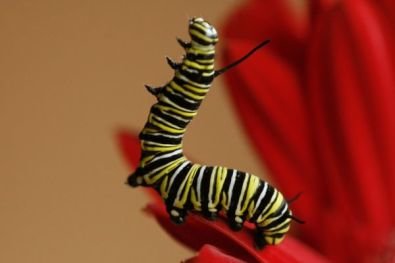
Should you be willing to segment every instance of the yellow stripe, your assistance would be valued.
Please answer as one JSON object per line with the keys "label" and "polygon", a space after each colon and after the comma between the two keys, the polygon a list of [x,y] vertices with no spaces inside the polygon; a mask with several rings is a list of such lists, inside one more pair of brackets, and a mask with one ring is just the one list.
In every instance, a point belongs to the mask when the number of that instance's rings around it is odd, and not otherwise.
{"label": "yellow stripe", "polygon": [[193,35],[199,38],[204,40],[209,43],[214,43],[218,41],[218,38],[213,39],[213,38],[208,37],[205,35],[194,29],[190,29],[189,31],[191,35]]}
{"label": "yellow stripe", "polygon": [[140,167],[143,167],[141,168],[145,167],[146,163],[153,159],[154,157],[154,155],[150,155],[148,156],[147,156],[143,158],[142,159],[140,162]]}
{"label": "yellow stripe", "polygon": [[207,77],[214,76],[214,72],[204,72],[203,71],[202,76]]}
{"label": "yellow stripe", "polygon": [[143,150],[148,151],[157,151],[164,152],[176,150],[182,148],[182,147],[181,143],[180,145],[169,147],[171,146],[167,147],[155,147],[145,146],[143,149]]}
{"label": "yellow stripe", "polygon": [[199,28],[203,31],[205,32],[209,30],[204,26],[203,25],[198,23],[194,23],[193,26]]}
{"label": "yellow stripe", "polygon": [[[183,112],[195,113],[196,115],[196,110],[190,110],[181,106],[174,102],[166,96],[162,96],[161,102],[162,101],[166,103],[171,105],[170,106],[170,107],[176,109],[177,109]],[[183,75],[177,72],[176,71],[176,76],[181,76]]]}
{"label": "yellow stripe", "polygon": [[204,88],[196,87],[192,85],[188,84],[184,84],[183,87],[193,91],[197,93],[199,93],[203,95],[206,95],[209,90],[208,88]]}
{"label": "yellow stripe", "polygon": [[247,190],[248,184],[248,180],[249,174],[246,173],[246,177],[244,178],[241,191],[238,198],[237,207],[235,213],[236,216],[241,216],[243,215],[242,210],[242,198],[245,194]]}
{"label": "yellow stripe", "polygon": [[164,125],[152,119],[151,118],[150,123],[151,123],[156,126],[162,129],[162,130],[167,131],[171,133],[177,134],[181,134],[185,133],[186,129],[185,128],[183,129],[175,129]]}
{"label": "yellow stripe", "polygon": [[[162,177],[164,176],[176,168],[181,163],[187,160],[186,159],[185,157],[180,157],[180,158],[175,160],[171,162],[169,162],[169,165],[161,171],[158,173],[154,175],[150,175],[150,177],[148,177],[144,176],[145,182],[150,185],[154,184],[157,181]],[[166,191],[162,192],[161,191],[161,195],[164,199],[164,196],[168,197],[167,196],[168,193]]]}
{"label": "yellow stripe", "polygon": [[156,121],[165,125],[170,128],[177,129],[175,130],[180,130],[179,126],[176,125],[166,120],[159,115],[152,113],[150,113],[149,118],[149,122]]}
{"label": "yellow stripe", "polygon": [[212,64],[214,67],[213,63],[214,65],[214,59],[196,59],[196,62],[204,64]]}
{"label": "yellow stripe", "polygon": [[176,72],[175,75],[178,78],[190,84],[201,88],[202,89],[208,89],[211,85],[211,83],[207,84],[204,84],[193,81],[190,79],[186,77],[182,74],[180,72]]}
{"label": "yellow stripe", "polygon": [[[283,198],[280,192],[276,191],[275,193],[277,193],[276,200],[275,198],[274,203],[270,209],[271,210],[264,211],[258,219],[257,218],[257,223],[263,226],[266,226],[270,220],[266,220],[267,216],[278,210],[282,202]],[[269,203],[268,206],[270,205]]]}
{"label": "yellow stripe", "polygon": [[207,65],[202,65],[188,59],[186,59],[182,62],[189,67],[190,67],[201,70],[212,70],[214,69],[214,65],[213,64]]}
{"label": "yellow stripe", "polygon": [[169,111],[167,112],[171,111],[182,116],[187,117],[194,117],[197,113],[196,111],[192,112],[187,112],[180,110],[177,109],[172,107],[160,105],[156,105],[159,109],[165,111]]}
{"label": "yellow stripe", "polygon": [[[284,233],[288,232],[289,229],[290,219],[287,219],[281,223],[277,225],[272,229],[269,229],[265,230],[265,234],[271,234],[280,233]],[[288,224],[288,227],[283,228],[285,229],[280,229],[283,227]]]}
{"label": "yellow stripe", "polygon": [[244,203],[242,209],[240,210],[244,212],[246,210],[251,199],[254,195],[259,185],[260,179],[257,177],[251,174],[251,178],[248,186],[247,187],[247,192],[245,200],[244,198]]}
{"label": "yellow stripe", "polygon": [[216,177],[216,188],[215,199],[210,208],[215,209],[215,207],[219,204],[222,190],[226,177],[227,172],[227,168],[225,167],[219,167],[219,168],[216,172],[217,176]]}
{"label": "yellow stripe", "polygon": [[229,207],[227,207],[227,196],[225,192],[222,192],[222,196],[221,203],[223,207],[225,210],[229,210]]}
{"label": "yellow stripe", "polygon": [[176,200],[174,206],[181,209],[185,207],[184,206],[188,198],[190,189],[191,189],[193,182],[195,175],[196,177],[196,172],[200,166],[201,165],[194,164],[189,171],[187,175],[187,181],[184,186],[183,188],[185,189],[182,197],[180,200]]}
{"label": "yellow stripe", "polygon": [[171,81],[170,84],[171,88],[172,88],[177,91],[178,91],[187,96],[193,99],[198,100],[203,100],[205,96],[199,95],[197,95],[186,90],[180,86],[178,85],[173,81]]}
{"label": "yellow stripe", "polygon": [[197,48],[193,46],[191,48],[187,50],[187,53],[191,53],[195,55],[197,54],[200,55],[215,55],[215,51],[214,47],[206,49],[203,49],[199,47],[200,48]]}
{"label": "yellow stripe", "polygon": [[161,183],[160,188],[161,196],[163,199],[167,199],[168,195],[168,193],[166,191],[167,186],[168,182],[168,176],[166,176]]}
{"label": "yellow stripe", "polygon": [[194,210],[199,211],[201,211],[201,203],[197,201],[197,196],[196,192],[194,188],[192,188],[191,191],[191,202],[194,208]]}

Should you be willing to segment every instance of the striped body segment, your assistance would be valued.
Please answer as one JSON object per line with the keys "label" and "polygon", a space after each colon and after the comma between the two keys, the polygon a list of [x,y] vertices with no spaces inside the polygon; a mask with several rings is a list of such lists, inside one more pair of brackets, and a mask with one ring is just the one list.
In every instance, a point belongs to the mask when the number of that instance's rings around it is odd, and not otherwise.
{"label": "striped body segment", "polygon": [[132,186],[145,186],[155,188],[163,198],[172,221],[176,223],[183,223],[189,211],[194,211],[209,219],[215,219],[221,211],[225,213],[231,228],[235,230],[240,230],[246,220],[256,224],[256,233],[255,240],[258,247],[268,244],[279,244],[289,229],[292,214],[287,203],[280,192],[254,175],[220,166],[207,166],[193,163],[186,158],[183,153],[182,142],[187,126],[195,116],[216,75],[214,68],[215,45],[218,40],[216,29],[201,18],[193,18],[189,24],[189,32],[191,39],[189,43],[178,40],[187,53],[180,64],[168,59],[168,63],[175,71],[173,79],[162,87],[155,88],[146,86],[149,91],[156,96],[157,102],[151,107],[147,122],[139,136],[141,143],[141,157],[139,165],[135,172],[128,177],[128,183]]}

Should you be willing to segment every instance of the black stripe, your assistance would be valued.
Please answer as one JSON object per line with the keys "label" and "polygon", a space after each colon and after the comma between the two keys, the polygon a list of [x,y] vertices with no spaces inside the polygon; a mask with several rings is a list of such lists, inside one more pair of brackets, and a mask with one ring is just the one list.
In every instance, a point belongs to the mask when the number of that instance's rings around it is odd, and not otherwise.
{"label": "black stripe", "polygon": [[163,92],[163,96],[164,95],[173,102],[183,108],[187,109],[191,111],[196,111],[199,107],[201,102],[191,103],[185,100],[183,96],[184,95],[177,95],[177,93],[170,93],[166,88]]}
{"label": "black stripe", "polygon": [[190,72],[186,70],[182,69],[180,69],[180,73],[190,80],[199,84],[202,84],[207,85],[211,84],[214,78],[214,75],[211,75],[207,77],[203,76],[200,72],[196,73]]}
{"label": "black stripe", "polygon": [[272,196],[275,192],[274,188],[268,184],[267,185],[267,190],[265,196],[262,200],[254,215],[253,216],[249,221],[256,222],[257,219],[269,204],[270,200],[271,200]]}
{"label": "black stripe", "polygon": [[[225,192],[226,197],[229,198],[227,192],[228,192],[231,180],[233,171],[235,170],[231,169],[227,169],[227,172],[224,184],[223,186],[221,196],[223,192],[224,194]],[[222,200],[222,195],[221,197],[221,202]],[[227,201],[229,201],[228,199]]]}
{"label": "black stripe", "polygon": [[286,228],[291,224],[289,223],[285,224],[282,226],[278,228],[275,227],[280,225],[287,220],[288,216],[289,215],[285,214],[279,218],[271,223],[264,227],[259,227],[260,230],[265,231],[269,231],[282,232],[280,231]]}
{"label": "black stripe", "polygon": [[[181,185],[192,166],[192,165],[193,164],[189,163],[181,170],[173,182],[173,183],[169,191],[169,194],[167,199],[166,200],[166,204],[168,209],[172,207],[173,207],[173,203],[177,196],[177,193]],[[168,177],[168,183],[169,185],[171,178],[176,175],[174,175],[175,172],[183,163],[176,168],[172,170]]]}
{"label": "black stripe", "polygon": [[[186,55],[186,59],[191,60],[189,61],[195,62],[199,64],[203,64],[200,62],[195,61],[197,60],[203,60],[214,59],[215,57],[215,53],[209,54],[196,54],[191,52],[187,52]],[[210,63],[208,65],[212,64],[214,63]]]}
{"label": "black stripe", "polygon": [[215,44],[216,42],[216,38],[212,38],[208,37],[208,36],[206,37],[210,38],[210,41],[206,41],[206,40],[197,36],[191,34],[191,39],[196,42],[200,44],[201,45],[205,46],[209,46]]}
{"label": "black stripe", "polygon": [[[239,197],[241,198],[241,201],[240,203],[241,205],[242,208],[247,197],[248,191],[247,192],[248,188],[248,187],[252,177],[250,174],[248,180],[246,183],[246,190],[245,190],[243,195]],[[248,210],[247,208],[243,215],[244,216],[248,211]],[[246,173],[244,171],[243,173],[245,174],[245,178],[246,177]],[[243,182],[244,184],[244,181]]]}
{"label": "black stripe", "polygon": [[[181,153],[165,158],[158,160],[152,163],[147,164],[144,168],[147,172],[149,172],[168,163],[177,159],[183,156],[183,155],[182,151]],[[167,152],[160,154],[156,154],[155,157],[159,157],[169,153],[171,152]]]}
{"label": "black stripe", "polygon": [[156,142],[156,143],[171,144],[177,145],[181,143],[183,139],[181,135],[179,138],[174,138],[166,137],[166,134],[162,132],[161,133],[155,134],[142,133],[140,136],[141,141],[142,140]]}
{"label": "black stripe", "polygon": [[[215,167],[206,167],[206,168],[202,176],[203,176],[201,183],[201,201],[202,213],[208,213],[208,205],[209,197],[210,181],[212,172],[214,168]],[[197,189],[197,184],[196,186],[196,191]]]}
{"label": "black stripe", "polygon": [[[185,119],[185,121],[189,123],[193,118],[194,117],[185,116],[180,114],[173,110],[176,108],[170,104],[163,101],[160,101],[156,104],[155,105],[156,107],[154,108],[158,108],[161,112],[164,112],[168,114],[168,115],[177,116],[183,119]],[[160,109],[160,106],[169,107],[169,109],[163,110],[165,109]]]}
{"label": "black stripe", "polygon": [[[257,188],[247,207],[252,203],[250,202],[254,202],[254,205],[253,210],[255,209],[257,202],[261,193],[262,192],[265,185],[265,184],[261,179],[259,185]],[[247,214],[248,212],[248,208],[246,212]],[[248,220],[251,221],[252,221],[252,219]]]}
{"label": "black stripe", "polygon": [[235,181],[233,189],[232,196],[230,202],[229,210],[228,210],[227,214],[229,218],[229,219],[233,219],[235,217],[235,213],[237,208],[238,202],[241,197],[240,196],[242,188],[243,183],[245,178],[245,173],[243,172],[237,171],[235,177]]}
{"label": "black stripe", "polygon": [[[196,26],[197,23],[194,23],[190,25],[190,29],[193,29],[197,31],[203,35],[207,36],[208,38],[207,34],[207,30],[208,32],[209,28],[205,28],[203,29],[200,27]],[[204,27],[205,27],[204,25],[200,24],[198,25],[200,25]]]}
{"label": "black stripe", "polygon": [[180,128],[185,128],[189,122],[190,121],[185,121],[172,117],[172,113],[165,114],[158,108],[153,108],[150,112],[156,115],[174,125],[175,125]]}
{"label": "black stripe", "polygon": [[[182,87],[189,92],[193,93],[194,94],[199,95],[201,96],[206,94],[201,94],[207,92],[208,88],[203,88],[189,83],[179,78],[174,78],[173,80],[177,85]],[[185,88],[185,84],[187,84],[197,89],[198,89],[202,90],[202,93],[200,93],[194,91],[186,87]]]}

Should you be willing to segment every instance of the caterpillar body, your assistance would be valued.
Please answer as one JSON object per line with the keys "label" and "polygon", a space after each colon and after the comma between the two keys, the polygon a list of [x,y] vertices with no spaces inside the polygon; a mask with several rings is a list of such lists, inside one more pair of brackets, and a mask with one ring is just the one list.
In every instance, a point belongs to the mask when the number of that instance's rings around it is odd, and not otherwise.
{"label": "caterpillar body", "polygon": [[183,222],[189,211],[193,211],[201,214],[208,219],[215,219],[220,211],[224,211],[230,226],[233,230],[241,229],[246,219],[256,225],[255,243],[258,249],[268,244],[273,245],[280,243],[290,228],[291,219],[295,219],[283,195],[272,186],[252,174],[219,166],[209,166],[196,164],[188,160],[183,154],[182,141],[187,126],[196,114],[201,103],[209,90],[214,78],[247,57],[257,49],[266,44],[268,40],[262,43],[240,60],[220,70],[214,70],[215,45],[218,40],[216,29],[206,21],[201,18],[194,18],[189,21],[189,34],[191,38],[191,42],[178,41],[185,50],[186,53],[181,63],[177,63],[167,58],[169,65],[174,69],[175,73],[171,81],[162,87],[156,87],[146,86],[147,90],[157,97],[157,102],[151,107],[147,122],[139,136],[141,143],[141,157],[137,169],[128,178],[128,184],[132,186],[146,186],[155,188],[160,194],[166,204],[167,210],[172,221],[178,224]]}

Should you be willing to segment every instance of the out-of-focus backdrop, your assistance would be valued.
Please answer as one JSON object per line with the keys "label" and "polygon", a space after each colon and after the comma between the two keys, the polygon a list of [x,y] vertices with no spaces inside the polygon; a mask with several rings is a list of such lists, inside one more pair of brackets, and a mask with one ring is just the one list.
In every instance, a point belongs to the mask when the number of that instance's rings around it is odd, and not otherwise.
{"label": "out-of-focus backdrop", "polygon": [[[154,221],[141,211],[149,200],[142,189],[129,189],[124,182],[130,170],[118,151],[114,135],[119,127],[139,131],[143,125],[154,98],[144,89],[143,84],[161,85],[172,77],[172,72],[165,62],[165,55],[179,60],[183,52],[175,40],[176,36],[187,39],[187,20],[194,16],[202,16],[215,25],[221,35],[221,25],[231,9],[242,2],[237,0],[214,1],[203,0],[197,1],[49,1],[16,1],[6,0],[1,2],[0,15],[0,212],[0,262],[12,263],[17,262],[177,262],[193,254],[173,241]],[[250,171],[262,176],[263,170],[255,158],[239,126],[227,97],[223,80],[219,77],[186,135],[185,151],[195,159],[205,163],[224,165]]]}

